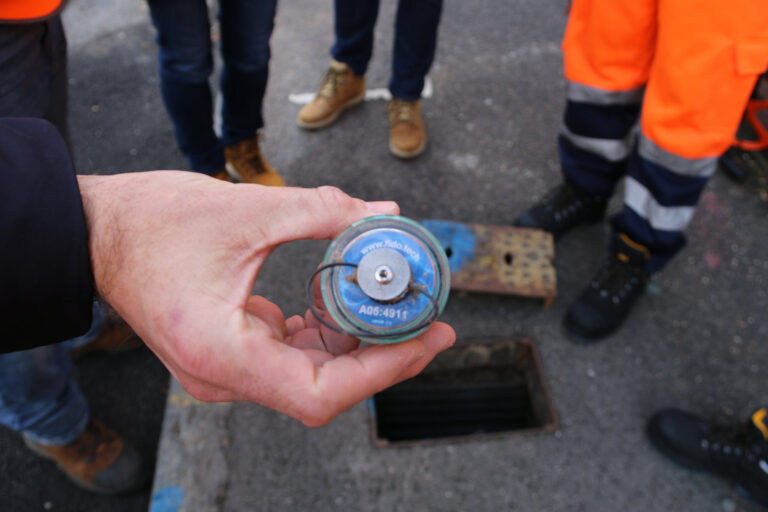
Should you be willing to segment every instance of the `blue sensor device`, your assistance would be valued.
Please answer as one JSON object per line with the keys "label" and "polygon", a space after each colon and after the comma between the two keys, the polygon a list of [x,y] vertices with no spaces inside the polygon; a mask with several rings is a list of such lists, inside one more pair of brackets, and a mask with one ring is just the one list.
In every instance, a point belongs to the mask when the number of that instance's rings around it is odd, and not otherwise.
{"label": "blue sensor device", "polygon": [[326,271],[321,274],[321,291],[326,310],[342,331],[372,343],[393,343],[410,339],[425,331],[437,318],[444,308],[450,291],[450,267],[443,248],[431,233],[419,223],[400,216],[376,216],[361,220],[343,231],[330,245],[323,260]]}

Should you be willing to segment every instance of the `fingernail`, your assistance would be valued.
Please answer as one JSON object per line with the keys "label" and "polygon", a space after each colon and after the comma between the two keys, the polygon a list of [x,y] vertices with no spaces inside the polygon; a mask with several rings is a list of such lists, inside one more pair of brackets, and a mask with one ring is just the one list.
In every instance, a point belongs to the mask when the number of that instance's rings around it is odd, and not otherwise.
{"label": "fingernail", "polygon": [[396,213],[398,208],[396,203],[392,201],[375,201],[371,202],[366,202],[366,207],[372,212],[378,214],[392,214]]}

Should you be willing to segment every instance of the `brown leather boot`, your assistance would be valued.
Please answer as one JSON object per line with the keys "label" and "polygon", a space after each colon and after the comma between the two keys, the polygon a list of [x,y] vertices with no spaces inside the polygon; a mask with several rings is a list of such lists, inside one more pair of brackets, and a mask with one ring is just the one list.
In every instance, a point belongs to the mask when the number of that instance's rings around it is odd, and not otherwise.
{"label": "brown leather boot", "polygon": [[144,345],[141,339],[137,336],[129,325],[109,306],[104,306],[105,316],[106,316],[104,328],[99,336],[88,344],[72,349],[69,352],[72,359],[77,360],[89,354],[96,352],[119,353],[138,348]]}
{"label": "brown leather boot", "polygon": [[219,180],[231,182],[231,178],[228,173],[225,167],[214,172],[211,176],[212,177]]}
{"label": "brown leather boot", "polygon": [[333,123],[345,109],[358,104],[364,100],[366,90],[365,77],[356,75],[346,64],[332,60],[324,80],[316,97],[312,102],[304,106],[298,114],[297,119],[298,126],[305,129],[318,129]]}
{"label": "brown leather boot", "polygon": [[260,149],[258,134],[230,146],[225,147],[226,169],[229,174],[235,181],[270,186],[285,186],[285,182],[277,172],[265,159]]}
{"label": "brown leather boot", "polygon": [[34,452],[43,457],[54,461],[65,474],[78,485],[88,490],[106,494],[114,494],[138,489],[148,481],[150,473],[145,467],[140,455],[118,434],[97,421],[91,420],[86,429],[75,441],[66,445],[43,445],[23,436],[25,444]]}
{"label": "brown leather boot", "polygon": [[417,157],[426,149],[426,133],[420,110],[420,100],[409,101],[393,98],[389,104],[390,136],[389,150],[396,156],[403,159],[409,159]]}

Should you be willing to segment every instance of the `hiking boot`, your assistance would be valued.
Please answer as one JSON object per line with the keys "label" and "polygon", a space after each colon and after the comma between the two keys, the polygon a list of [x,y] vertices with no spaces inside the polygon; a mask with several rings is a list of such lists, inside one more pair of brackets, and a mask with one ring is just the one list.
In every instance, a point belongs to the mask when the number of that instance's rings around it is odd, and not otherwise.
{"label": "hiking boot", "polygon": [[750,421],[740,425],[728,427],[710,425],[694,415],[680,410],[668,409],[656,413],[647,423],[646,432],[651,443],[662,453],[674,461],[690,469],[710,472],[727,479],[736,484],[741,492],[764,506],[768,506],[768,425],[766,421],[766,409],[761,409],[754,413]]}
{"label": "hiking boot", "polygon": [[315,99],[300,110],[297,117],[297,123],[299,127],[310,130],[322,128],[332,123],[338,118],[342,111],[363,101],[365,97],[366,87],[364,76],[355,75],[352,69],[344,63],[332,60],[323,82]]}
{"label": "hiking boot", "polygon": [[645,273],[643,266],[650,257],[648,249],[635,243],[622,233],[617,237],[616,244],[608,260],[599,271],[591,283],[571,306],[566,314],[563,324],[566,333],[573,341],[585,343],[598,340],[611,334],[619,328],[629,313],[633,304],[644,293],[649,276]]}
{"label": "hiking boot", "polygon": [[390,137],[389,146],[391,153],[400,158],[405,159],[415,158],[423,152],[426,146],[426,133],[420,110],[420,100],[409,101],[393,98],[389,104]]}
{"label": "hiking boot", "polygon": [[285,186],[285,182],[277,172],[265,159],[260,149],[258,134],[234,144],[225,147],[226,169],[232,179],[237,182],[274,186]]}
{"label": "hiking boot", "polygon": [[577,224],[600,221],[604,216],[609,198],[588,193],[569,184],[564,182],[551,190],[537,203],[517,217],[513,223],[514,226],[539,229],[551,232],[556,239]]}
{"label": "hiking boot", "polygon": [[97,421],[91,420],[86,429],[75,441],[65,445],[43,445],[23,436],[24,442],[32,451],[45,458],[53,460],[65,474],[79,486],[91,491],[107,494],[114,494],[138,489],[148,481],[150,473],[144,466],[141,456],[118,434]]}
{"label": "hiking boot", "polygon": [[77,360],[89,354],[96,352],[102,352],[115,354],[138,348],[144,345],[141,339],[136,335],[132,329],[119,315],[115,310],[108,306],[104,306],[105,318],[105,324],[103,330],[96,339],[82,346],[71,349],[69,353],[72,359]]}

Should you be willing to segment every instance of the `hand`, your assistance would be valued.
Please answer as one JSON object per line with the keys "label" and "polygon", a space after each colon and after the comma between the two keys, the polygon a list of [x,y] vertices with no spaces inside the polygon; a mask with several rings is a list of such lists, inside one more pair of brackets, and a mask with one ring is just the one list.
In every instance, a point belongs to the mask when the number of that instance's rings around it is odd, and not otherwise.
{"label": "hand", "polygon": [[309,313],[303,318],[296,316],[286,320],[277,306],[251,292],[262,263],[276,246],[297,239],[331,239],[356,220],[375,214],[398,214],[397,204],[390,202],[365,203],[333,188],[306,189],[234,185],[189,172],[159,171],[108,176],[78,176],[90,237],[92,265],[99,294],[121,314],[190,394],[204,401],[253,401],[283,412],[311,426],[324,425],[340,413],[374,393],[417,374],[441,351],[454,343],[456,335],[448,325],[437,322],[417,339],[393,345],[366,346],[360,349],[358,340],[324,329]]}

